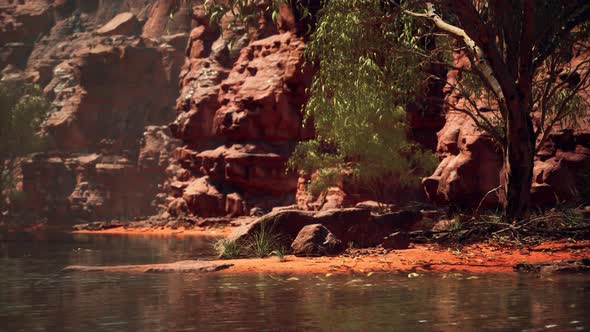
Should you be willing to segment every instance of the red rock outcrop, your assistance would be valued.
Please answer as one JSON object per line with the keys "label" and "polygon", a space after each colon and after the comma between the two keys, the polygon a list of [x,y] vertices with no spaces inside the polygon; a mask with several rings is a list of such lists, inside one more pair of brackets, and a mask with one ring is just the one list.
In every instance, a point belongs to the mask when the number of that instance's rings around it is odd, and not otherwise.
{"label": "red rock outcrop", "polygon": [[134,14],[129,12],[126,12],[119,14],[97,30],[96,29],[96,33],[101,36],[126,35],[134,35],[138,33],[140,29],[140,25],[139,22]]}
{"label": "red rock outcrop", "polygon": [[[94,219],[129,218],[155,213],[157,205],[165,203],[165,197],[159,196],[176,142],[164,125],[173,119],[175,101],[178,95],[178,77],[184,61],[184,51],[190,30],[189,5],[186,1],[138,0],[36,0],[14,1],[0,0],[0,66],[3,71],[3,79],[23,80],[39,84],[52,102],[52,109],[42,128],[50,147],[49,152],[36,154],[23,159],[20,180],[26,202],[19,202],[28,212],[54,219],[73,218]],[[177,18],[170,21],[171,12]]]}
{"label": "red rock outcrop", "polygon": [[[175,216],[187,214],[196,216],[245,215],[254,207],[269,209],[274,206],[299,203],[300,207],[317,210],[351,205],[368,198],[345,182],[318,200],[304,193],[305,180],[285,171],[285,165],[296,143],[313,135],[310,129],[302,127],[301,107],[306,101],[306,91],[313,73],[304,66],[303,51],[306,43],[298,32],[297,16],[286,7],[282,8],[277,27],[265,16],[257,28],[228,27],[232,17],[223,17],[220,26],[209,22],[201,6],[179,0],[0,0],[0,67],[3,79],[22,80],[40,84],[52,103],[52,113],[42,128],[51,145],[51,151],[23,158],[20,185],[28,199],[23,203],[28,211],[55,218],[71,217],[89,219],[125,218],[153,213],[159,205]],[[433,175],[422,182],[428,195],[433,201],[469,206],[476,205],[487,192],[499,186],[501,156],[488,135],[476,130],[468,116],[447,110],[444,127],[438,133],[437,151],[441,156],[441,163]],[[590,126],[586,121],[581,129],[556,130],[540,152],[535,164],[533,191],[537,203],[548,203],[571,198],[576,188],[578,173],[589,168]],[[432,145],[432,132],[440,128],[441,123],[436,111],[425,117],[411,110],[408,115],[413,137],[428,148]],[[488,195],[486,206],[497,206],[500,196]],[[461,99],[446,88],[447,97],[461,104]],[[459,54],[454,61],[458,67],[468,65]],[[460,79],[459,71],[448,72],[448,79]],[[417,197],[406,193],[405,199]]]}
{"label": "red rock outcrop", "polygon": [[[302,116],[300,109],[306,100],[305,89],[309,86],[311,75],[303,66],[304,41],[292,29],[279,31],[266,21],[262,21],[258,30],[249,36],[244,29],[221,30],[209,24],[207,19],[197,7],[195,19],[198,25],[191,32],[186,54],[186,63],[181,75],[181,95],[177,102],[177,118],[170,126],[173,135],[183,141],[183,146],[176,150],[175,155],[181,167],[170,181],[169,212],[174,215],[188,213],[199,216],[229,215],[234,216],[247,214],[252,207],[270,208],[276,205],[292,205],[297,185],[297,175],[285,171],[286,162],[296,142],[311,135],[301,126]],[[231,18],[225,17],[221,22],[225,27]],[[284,22],[278,25],[289,28],[288,24]]]}
{"label": "red rock outcrop", "polygon": [[[501,149],[495,144],[490,136],[476,127],[468,115],[448,108],[446,112],[446,121],[444,126],[438,133],[437,151],[441,158],[441,162],[436,170],[430,177],[423,179],[422,183],[429,198],[433,201],[444,204],[452,204],[459,207],[477,207],[481,201],[483,207],[496,207],[502,202],[501,175],[503,167]],[[555,128],[546,143],[536,156],[532,188],[532,204],[539,206],[545,206],[575,199],[580,185],[580,177],[590,170],[590,110],[586,110],[575,129],[565,128]],[[459,106],[465,101],[447,86],[444,91],[451,102]],[[469,61],[458,52],[454,58],[454,65],[459,68],[469,66]],[[446,79],[451,82],[461,79],[459,70],[450,70]],[[485,106],[480,111],[488,111]]]}

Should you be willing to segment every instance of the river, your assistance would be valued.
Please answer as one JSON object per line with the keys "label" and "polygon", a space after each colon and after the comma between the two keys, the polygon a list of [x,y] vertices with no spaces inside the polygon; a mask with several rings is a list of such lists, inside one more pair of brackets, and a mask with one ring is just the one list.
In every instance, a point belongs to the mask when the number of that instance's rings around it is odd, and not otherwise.
{"label": "river", "polygon": [[159,263],[190,259],[206,259],[212,257],[211,238],[159,236],[40,233],[0,233],[0,331],[223,331],[234,330],[249,331],[334,330],[365,331],[434,331],[531,330],[577,331],[590,329],[590,276],[568,275],[544,277],[522,274],[487,274],[431,273],[408,279],[408,272],[343,275],[322,275],[239,274],[223,273],[193,274],[61,273],[61,269],[68,265],[109,265]]}

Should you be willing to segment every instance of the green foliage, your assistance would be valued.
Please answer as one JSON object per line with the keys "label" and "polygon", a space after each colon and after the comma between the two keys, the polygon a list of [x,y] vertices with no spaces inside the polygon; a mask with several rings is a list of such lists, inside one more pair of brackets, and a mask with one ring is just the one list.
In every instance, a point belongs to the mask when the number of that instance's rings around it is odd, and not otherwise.
{"label": "green foliage", "polygon": [[13,186],[12,172],[14,165],[14,158],[40,149],[44,146],[44,141],[37,133],[41,123],[45,120],[49,107],[49,103],[44,97],[41,90],[38,86],[16,82],[8,82],[2,81],[0,84],[0,208],[2,208],[8,196],[15,196],[9,189]]}
{"label": "green foliage", "polygon": [[0,212],[3,211],[7,200],[12,196],[11,190],[7,189],[14,187],[12,175],[10,168],[3,164],[0,167]]}
{"label": "green foliage", "polygon": [[281,244],[282,236],[274,231],[274,228],[265,223],[262,223],[259,229],[251,234],[245,239],[239,241],[235,241],[225,238],[214,243],[213,247],[220,259],[228,259],[242,257],[257,257],[262,258],[274,255],[278,257],[280,261],[284,261],[285,251]]}
{"label": "green foliage", "polygon": [[265,1],[253,0],[229,0],[225,1],[213,0],[205,0],[204,7],[212,23],[219,23],[224,16],[229,13],[233,19],[227,29],[231,29],[235,24],[248,25],[255,25],[259,18],[265,15],[269,15],[273,22],[277,23],[279,16],[279,10],[281,6],[286,5],[295,6],[300,13],[302,18],[311,16],[309,9],[301,0],[269,0]]}
{"label": "green foliage", "polygon": [[298,145],[289,164],[291,168],[301,170],[309,174],[318,171],[309,187],[312,192],[319,192],[334,184],[342,172],[350,174],[359,182],[370,187],[376,186],[384,176],[397,176],[404,185],[414,183],[432,168],[436,162],[432,154],[424,151],[407,139],[406,113],[404,107],[413,100],[427,78],[418,59],[411,51],[420,49],[420,41],[414,33],[421,29],[410,16],[397,16],[390,20],[383,20],[385,13],[379,2],[367,0],[343,1],[328,1],[320,12],[316,29],[313,33],[306,53],[308,61],[318,68],[309,92],[310,98],[305,108],[306,117],[314,122],[316,138]]}
{"label": "green foliage", "polygon": [[219,240],[214,244],[214,248],[219,258],[224,259],[230,259],[239,257],[242,253],[242,249],[240,245],[234,241],[225,238]]}
{"label": "green foliage", "polygon": [[4,160],[40,149],[43,145],[43,141],[37,133],[40,125],[45,119],[50,105],[43,95],[39,87],[34,85],[12,82],[0,82],[0,159]]}

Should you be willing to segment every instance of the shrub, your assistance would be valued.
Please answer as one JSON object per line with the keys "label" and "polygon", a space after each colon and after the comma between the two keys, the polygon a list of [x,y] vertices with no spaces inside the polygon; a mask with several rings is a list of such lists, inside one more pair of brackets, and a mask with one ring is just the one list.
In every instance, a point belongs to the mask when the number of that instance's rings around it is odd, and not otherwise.
{"label": "shrub", "polygon": [[3,209],[10,196],[14,196],[14,184],[12,176],[16,158],[28,153],[41,150],[45,146],[45,141],[38,133],[41,124],[46,118],[49,108],[49,103],[43,95],[41,90],[38,86],[19,82],[11,82],[1,81],[0,86],[0,209]]}
{"label": "shrub", "polygon": [[411,103],[425,110],[416,97],[424,90],[423,82],[429,80],[415,57],[403,56],[396,51],[401,44],[418,49],[417,40],[410,35],[400,35],[395,32],[406,26],[413,26],[411,17],[405,22],[382,20],[383,11],[380,2],[364,1],[331,1],[326,3],[319,15],[317,27],[311,37],[306,53],[308,63],[318,68],[309,91],[310,97],[304,109],[306,118],[313,121],[316,137],[298,144],[289,162],[289,167],[313,176],[307,188],[314,196],[337,184],[337,180],[344,174],[351,177],[356,184],[371,193],[377,201],[382,201],[389,179],[395,179],[402,186],[413,186],[419,183],[419,179],[432,171],[438,162],[431,152],[423,150],[406,136],[408,132],[406,106]]}

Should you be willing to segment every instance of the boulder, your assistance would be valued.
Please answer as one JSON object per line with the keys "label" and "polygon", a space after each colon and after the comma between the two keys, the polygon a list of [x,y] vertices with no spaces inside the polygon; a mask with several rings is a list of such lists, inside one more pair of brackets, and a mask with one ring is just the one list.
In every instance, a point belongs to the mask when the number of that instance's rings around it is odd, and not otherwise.
{"label": "boulder", "polygon": [[140,28],[140,24],[137,18],[133,13],[129,12],[125,12],[119,14],[113,18],[95,32],[101,36],[126,35],[135,35],[139,33]]}
{"label": "boulder", "polygon": [[407,232],[395,232],[384,238],[382,243],[382,247],[386,249],[407,249],[410,244],[410,238]]}
{"label": "boulder", "polygon": [[282,244],[287,246],[293,241],[304,226],[314,223],[313,213],[299,210],[282,210],[271,212],[257,219],[251,223],[239,227],[227,237],[233,241],[242,241],[246,239],[255,232],[259,232],[263,227],[270,232],[280,236]]}
{"label": "boulder", "polygon": [[200,216],[208,217],[220,215],[225,213],[224,195],[220,188],[216,185],[207,177],[203,177],[192,181],[186,188],[183,194],[183,198],[187,205],[188,210],[193,211],[197,211]]}
{"label": "boulder", "polygon": [[291,250],[295,256],[316,256],[333,255],[338,254],[344,250],[344,246],[342,242],[335,237],[327,228],[320,224],[311,224],[303,227],[291,245]]}
{"label": "boulder", "polygon": [[345,208],[343,209],[334,209],[318,212],[313,216],[314,223],[318,223],[323,225],[329,229],[339,239],[345,243],[353,242],[359,246],[368,246],[375,242],[377,228],[368,209],[354,208]]}
{"label": "boulder", "polygon": [[167,207],[167,211],[171,216],[178,217],[182,216],[188,213],[188,206],[185,200],[181,198],[176,198],[172,200],[171,200],[168,205]]}

